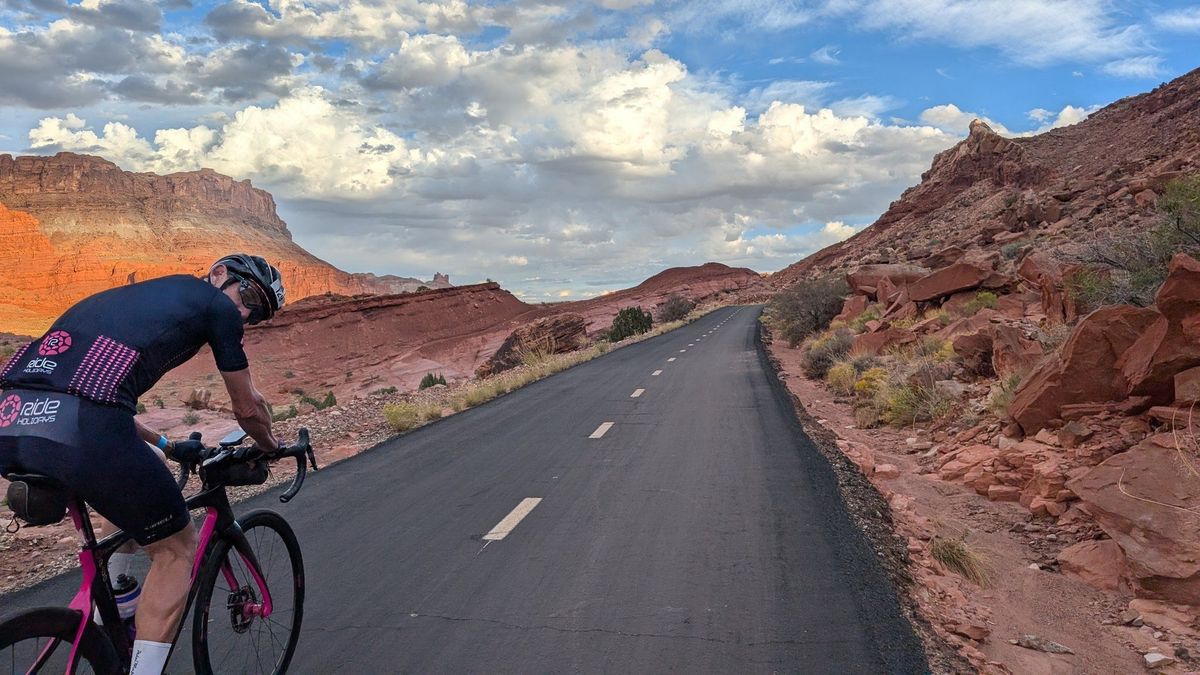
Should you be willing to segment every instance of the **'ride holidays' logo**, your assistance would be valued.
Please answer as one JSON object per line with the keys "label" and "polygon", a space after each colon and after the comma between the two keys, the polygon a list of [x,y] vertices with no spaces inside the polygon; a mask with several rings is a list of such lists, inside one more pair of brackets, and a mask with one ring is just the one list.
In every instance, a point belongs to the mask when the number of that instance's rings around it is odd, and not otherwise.
{"label": "'ride holidays' logo", "polygon": [[38,398],[28,401],[23,401],[17,394],[11,394],[0,403],[0,428],[8,427],[15,423],[22,426],[27,426],[55,422],[57,414],[63,401],[53,398]]}
{"label": "'ride holidays' logo", "polygon": [[23,372],[27,374],[37,374],[52,375],[58,363],[46,357],[59,355],[66,352],[72,346],[72,339],[69,332],[58,330],[50,333],[44,337],[38,347],[38,353],[41,358],[36,358],[28,362]]}

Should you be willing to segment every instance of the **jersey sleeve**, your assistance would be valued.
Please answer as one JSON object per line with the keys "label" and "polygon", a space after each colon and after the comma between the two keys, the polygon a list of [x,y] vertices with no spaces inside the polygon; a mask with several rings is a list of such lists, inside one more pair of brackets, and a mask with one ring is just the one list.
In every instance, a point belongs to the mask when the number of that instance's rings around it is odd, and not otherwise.
{"label": "jersey sleeve", "polygon": [[222,294],[215,297],[210,304],[208,313],[209,341],[219,371],[228,372],[246,369],[249,364],[243,346],[243,338],[244,330],[241,316],[233,302],[226,296]]}

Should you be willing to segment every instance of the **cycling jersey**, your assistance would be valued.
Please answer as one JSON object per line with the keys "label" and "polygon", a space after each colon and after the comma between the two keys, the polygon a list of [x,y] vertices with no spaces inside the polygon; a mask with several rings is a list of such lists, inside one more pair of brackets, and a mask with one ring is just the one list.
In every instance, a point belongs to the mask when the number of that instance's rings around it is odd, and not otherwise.
{"label": "cycling jersey", "polygon": [[67,310],[44,335],[18,351],[0,371],[0,387],[68,393],[106,405],[120,406],[135,413],[137,400],[168,371],[191,359],[205,343],[211,347],[219,370],[229,372],[249,367],[242,344],[243,324],[239,309],[227,295],[205,280],[185,275],[175,275],[115,288],[88,297]]}

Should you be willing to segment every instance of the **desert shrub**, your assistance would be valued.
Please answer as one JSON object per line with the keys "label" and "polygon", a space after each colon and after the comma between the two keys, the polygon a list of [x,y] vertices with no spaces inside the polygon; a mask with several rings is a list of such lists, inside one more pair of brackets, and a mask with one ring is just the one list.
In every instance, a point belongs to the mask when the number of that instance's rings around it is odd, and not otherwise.
{"label": "desert shrub", "polygon": [[1065,276],[1064,281],[1067,292],[1080,312],[1086,314],[1104,305],[1125,303],[1131,300],[1130,290],[1117,282],[1110,271],[1083,267],[1072,271]]}
{"label": "desert shrub", "polygon": [[849,395],[853,393],[854,388],[857,378],[857,372],[853,363],[844,361],[836,363],[829,368],[825,378],[826,383],[837,393],[844,395]]}
{"label": "desert shrub", "polygon": [[876,394],[876,399],[881,399],[882,420],[893,426],[910,426],[920,422],[927,422],[939,419],[947,415],[951,409],[951,402],[942,395],[935,386],[923,384],[889,383]]}
{"label": "desert shrub", "polygon": [[415,427],[419,422],[419,411],[417,406],[411,403],[403,402],[384,405],[383,412],[386,421],[390,428],[397,432],[401,432],[409,430]]}
{"label": "desert shrub", "polygon": [[883,422],[877,408],[870,405],[862,405],[855,408],[854,412],[855,424],[858,428],[868,429],[878,427]]}
{"label": "desert shrub", "polygon": [[621,309],[614,318],[608,334],[609,341],[618,342],[628,337],[648,332],[652,326],[652,316],[641,308],[636,306]]}
{"label": "desert shrub", "polygon": [[397,387],[393,386],[376,389],[371,392],[371,395],[388,395],[396,393],[398,391]]}
{"label": "desert shrub", "polygon": [[777,294],[768,302],[765,312],[772,327],[794,348],[810,335],[826,328],[843,307],[845,298],[850,289],[842,278],[827,277],[819,279],[799,282]]}
{"label": "desert shrub", "polygon": [[154,405],[160,409],[165,408],[165,404],[162,398],[156,396],[152,401]]}
{"label": "desert shrub", "polygon": [[495,386],[482,383],[473,386],[466,391],[463,396],[463,401],[467,407],[472,407],[483,403],[497,396]]}
{"label": "desert shrub", "polygon": [[952,342],[933,336],[923,336],[915,345],[913,349],[913,353],[915,357],[928,359],[935,362],[944,362],[953,358],[954,354]]}
{"label": "desert shrub", "polygon": [[1085,269],[1067,280],[1068,290],[1081,308],[1093,308],[1108,304],[1127,304],[1147,306],[1153,303],[1155,294],[1166,277],[1170,259],[1178,252],[1200,257],[1200,174],[1170,182],[1158,203],[1159,224],[1148,232],[1124,229],[1092,237],[1089,242],[1065,257],[1070,261],[1084,265]]}
{"label": "desert shrub", "polygon": [[1014,397],[1016,391],[1024,377],[1024,373],[1012,373],[1002,378],[992,386],[987,405],[988,409],[998,417],[1003,418],[1007,416],[1007,411]]}
{"label": "desert shrub", "polygon": [[997,306],[998,298],[996,294],[990,291],[979,291],[973,299],[964,306],[963,311],[965,315],[971,316],[983,309],[993,309]]}
{"label": "desert shrub", "polygon": [[597,356],[602,355],[606,353],[610,350],[611,346],[609,342],[605,341],[597,341],[593,346]]}
{"label": "desert shrub", "polygon": [[862,372],[855,384],[853,390],[856,395],[864,399],[869,399],[874,398],[876,394],[887,382],[888,378],[888,374],[887,370],[881,367],[873,367]]}
{"label": "desert shrub", "polygon": [[451,399],[449,403],[450,408],[455,412],[459,412],[463,410],[465,406],[464,402],[462,397],[456,397]]}
{"label": "desert shrub", "polygon": [[807,377],[819,380],[824,379],[831,367],[838,361],[848,356],[853,342],[853,335],[847,329],[840,329],[826,332],[808,344],[802,358],[802,367]]}
{"label": "desert shrub", "polygon": [[296,405],[290,405],[286,410],[282,410],[278,412],[272,412],[272,420],[276,422],[284,421],[298,416],[299,412]]}
{"label": "desert shrub", "polygon": [[977,584],[983,586],[990,582],[991,574],[989,567],[981,555],[963,540],[938,537],[934,537],[931,543],[930,552],[932,557],[948,569]]}
{"label": "desert shrub", "polygon": [[420,415],[422,420],[429,421],[433,421],[442,417],[443,413],[441,405],[435,403],[426,406],[421,411]]}
{"label": "desert shrub", "polygon": [[860,333],[864,331],[868,322],[878,320],[881,316],[880,312],[876,306],[870,306],[863,312],[849,322],[848,327],[856,333]]}
{"label": "desert shrub", "polygon": [[136,410],[137,414],[146,413],[146,407],[143,403],[139,402],[136,405]]}
{"label": "desert shrub", "polygon": [[855,368],[856,374],[860,375],[879,366],[879,358],[869,355],[852,356],[851,362]]}
{"label": "desert shrub", "polygon": [[694,302],[687,298],[674,293],[660,306],[658,319],[660,323],[682,320],[687,317],[695,306]]}
{"label": "desert shrub", "polygon": [[419,384],[419,390],[426,389],[436,385],[446,385],[447,383],[443,375],[431,373],[427,373],[422,379]]}
{"label": "desert shrub", "polygon": [[335,395],[330,390],[323,398],[319,399],[305,395],[301,396],[300,401],[308,404],[317,410],[321,410],[335,406],[337,403]]}
{"label": "desert shrub", "polygon": [[295,377],[295,374],[292,370],[288,370],[283,373],[283,375],[286,379],[290,379]]}
{"label": "desert shrub", "polygon": [[1024,245],[1014,242],[1005,245],[1002,247],[1001,252],[1004,258],[1010,260],[1015,260],[1022,249]]}
{"label": "desert shrub", "polygon": [[182,420],[185,425],[193,425],[197,424],[201,420],[198,414],[194,412],[188,412],[183,416]]}

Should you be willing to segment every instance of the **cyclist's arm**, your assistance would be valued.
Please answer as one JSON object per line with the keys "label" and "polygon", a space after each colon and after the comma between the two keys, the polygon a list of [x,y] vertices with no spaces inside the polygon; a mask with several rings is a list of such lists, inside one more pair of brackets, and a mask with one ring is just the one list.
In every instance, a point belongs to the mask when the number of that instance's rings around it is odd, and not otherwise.
{"label": "cyclist's arm", "polygon": [[265,400],[253,385],[249,368],[235,371],[222,371],[221,373],[230,397],[234,414],[243,430],[253,438],[259,448],[269,453],[277,451],[279,446],[271,431],[271,416]]}
{"label": "cyclist's arm", "polygon": [[165,456],[163,451],[158,446],[160,437],[160,433],[147,427],[135,418],[134,420],[139,437],[145,442],[151,446],[153,451],[162,459],[165,461]]}

